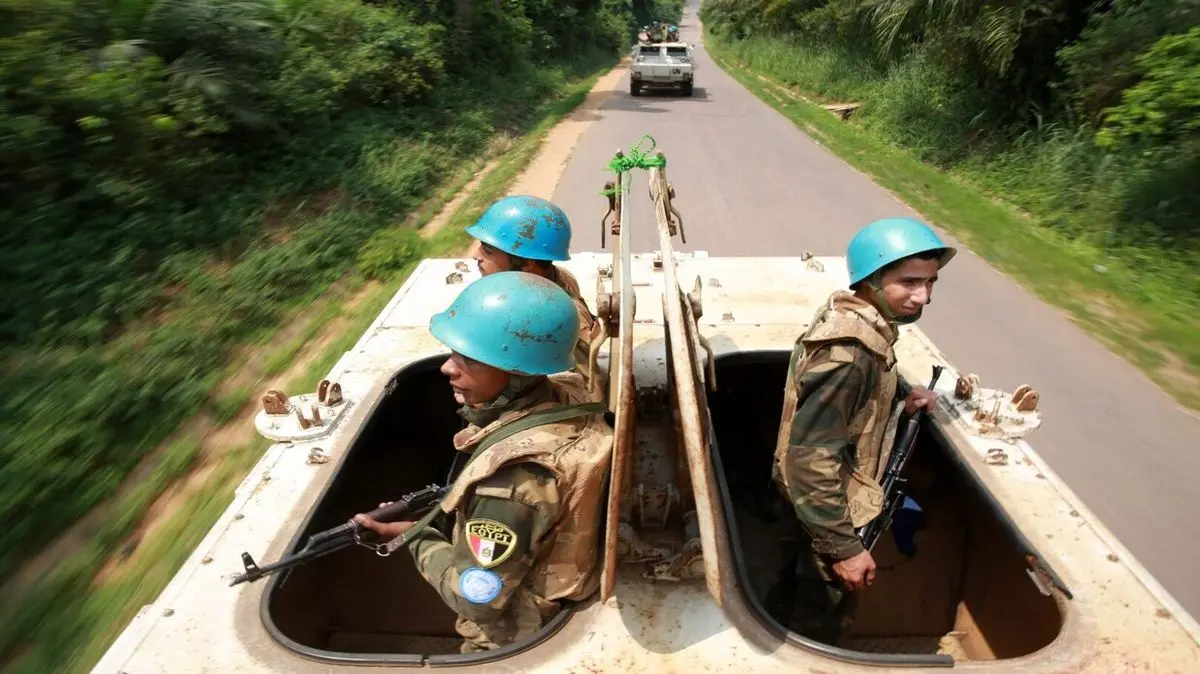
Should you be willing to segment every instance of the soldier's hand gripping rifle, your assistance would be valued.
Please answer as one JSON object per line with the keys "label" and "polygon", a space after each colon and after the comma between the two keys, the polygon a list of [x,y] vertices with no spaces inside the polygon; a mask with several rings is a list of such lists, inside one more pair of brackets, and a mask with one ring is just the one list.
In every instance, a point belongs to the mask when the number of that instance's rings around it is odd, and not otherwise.
{"label": "soldier's hand gripping rifle", "polygon": [[[905,480],[900,476],[913,450],[920,424],[925,412],[924,408],[918,408],[908,419],[903,433],[890,456],[884,477],[881,484],[884,494],[884,505],[881,514],[860,529],[859,534],[864,546],[868,551],[872,550],[878,539],[891,526],[893,517],[905,499],[905,494],[900,486]],[[944,367],[935,365],[933,369],[933,375],[928,390],[933,390]]]}
{"label": "soldier's hand gripping rifle", "polygon": [[[300,565],[352,545],[374,548],[374,543],[363,539],[368,537],[377,538],[375,533],[366,529],[352,519],[346,523],[310,536],[304,548],[294,554],[286,555],[276,562],[260,567],[246,551],[241,554],[245,572],[231,582],[230,587],[244,582],[252,582],[266,575]],[[382,523],[387,523],[421,516],[437,505],[450,488],[431,484],[422,489],[405,495],[396,501],[365,514]]]}

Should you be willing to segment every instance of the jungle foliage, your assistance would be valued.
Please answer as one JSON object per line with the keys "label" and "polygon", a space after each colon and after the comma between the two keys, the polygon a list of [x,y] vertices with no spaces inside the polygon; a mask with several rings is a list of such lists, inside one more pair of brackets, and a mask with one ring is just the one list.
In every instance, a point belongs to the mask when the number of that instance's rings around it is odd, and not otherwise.
{"label": "jungle foliage", "polygon": [[683,3],[673,0],[5,0],[0,0],[0,221],[0,360],[7,392],[0,400],[0,507],[7,523],[0,535],[0,575],[7,576],[21,560],[111,492],[145,453],[197,412],[223,413],[223,402],[208,399],[237,348],[262,346],[290,313],[351,270],[376,276],[423,255],[421,239],[398,225],[464,161],[479,157],[498,134],[520,134],[535,107],[559,94],[567,82],[612,62],[633,43],[635,25],[650,18],[677,20]]}
{"label": "jungle foliage", "polygon": [[1097,269],[1134,304],[1153,305],[1149,338],[1173,349],[1193,372],[1200,371],[1200,344],[1195,339],[1200,293],[1195,270],[1200,264],[1200,67],[1200,0],[743,0],[705,0],[700,14],[708,31],[743,62],[781,82],[827,101],[861,103],[850,122],[1020,207],[1042,227],[1103,262]]}

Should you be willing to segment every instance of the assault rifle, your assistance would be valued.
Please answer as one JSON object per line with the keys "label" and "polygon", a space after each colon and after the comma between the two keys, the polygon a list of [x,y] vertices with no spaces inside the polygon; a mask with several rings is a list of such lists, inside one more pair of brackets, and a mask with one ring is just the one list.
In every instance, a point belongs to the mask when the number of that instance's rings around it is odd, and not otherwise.
{"label": "assault rifle", "polygon": [[[364,539],[376,539],[377,535],[358,524],[353,518],[345,523],[310,536],[304,548],[294,554],[286,555],[276,562],[259,567],[247,551],[241,555],[245,571],[231,582],[230,587],[244,582],[252,582],[277,571],[289,569],[355,544],[371,548],[375,547],[375,543]],[[405,495],[394,502],[365,514],[382,523],[387,523],[421,516],[436,506],[448,491],[450,487],[431,484],[422,489]]]}
{"label": "assault rifle", "polygon": [[[894,516],[907,497],[900,486],[905,480],[900,476],[913,450],[921,421],[925,413],[925,409],[919,408],[907,421],[904,431],[890,456],[881,486],[884,492],[884,505],[881,514],[859,530],[859,535],[867,551],[872,550],[878,539],[891,525]],[[935,365],[931,382],[928,389],[933,390],[944,367]]]}

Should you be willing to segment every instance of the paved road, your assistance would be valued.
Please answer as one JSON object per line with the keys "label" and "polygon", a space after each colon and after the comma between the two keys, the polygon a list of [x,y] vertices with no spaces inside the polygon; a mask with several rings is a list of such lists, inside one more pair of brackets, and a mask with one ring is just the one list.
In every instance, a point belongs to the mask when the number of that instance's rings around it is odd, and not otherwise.
{"label": "paved road", "polygon": [[[1026,382],[1041,392],[1045,421],[1030,441],[1065,481],[1193,616],[1200,618],[1200,583],[1194,582],[1194,556],[1200,548],[1200,419],[1182,409],[1130,364],[1111,353],[1068,320],[1063,312],[1045,305],[957,242],[961,253],[943,274],[935,300],[920,325],[961,369],[979,373],[985,386],[1012,390]],[[630,97],[627,74],[580,140],[553,196],[575,224],[573,251],[599,250],[599,222],[606,200],[597,194],[612,175],[604,170],[616,149],[629,149],[643,133],[652,135],[669,159],[669,172],[686,225],[687,245],[676,242],[679,250],[706,250],[712,255],[793,256],[810,249],[817,254],[842,254],[855,229],[878,217],[916,213],[813,141],[717,67],[703,49],[695,15],[698,0],[691,0],[680,28],[683,39],[696,44],[697,84],[692,99],[669,93]],[[635,213],[651,213],[643,177],[633,188]],[[651,226],[632,239],[637,253],[658,248]]]}

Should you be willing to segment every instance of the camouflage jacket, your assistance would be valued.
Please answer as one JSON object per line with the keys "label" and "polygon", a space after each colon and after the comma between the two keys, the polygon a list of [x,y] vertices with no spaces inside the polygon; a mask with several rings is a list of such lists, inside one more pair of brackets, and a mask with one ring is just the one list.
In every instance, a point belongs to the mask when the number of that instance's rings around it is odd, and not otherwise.
{"label": "camouflage jacket", "polygon": [[785,401],[775,453],[773,477],[793,505],[800,523],[810,535],[814,552],[840,560],[859,554],[864,548],[855,531],[882,512],[883,492],[879,482],[893,443],[902,402],[897,399],[898,386],[893,345],[898,333],[873,306],[844,291],[838,291],[820,308],[808,330],[796,341],[785,389]]}
{"label": "camouflage jacket", "polygon": [[[612,431],[601,415],[590,415],[542,425],[516,433],[487,449],[465,468],[440,506],[455,519],[450,541],[432,527],[416,537],[410,547],[416,568],[458,615],[457,628],[465,640],[464,652],[496,648],[531,635],[558,612],[560,599],[583,600],[598,588],[600,569],[600,528],[605,509],[602,500],[612,452]],[[472,425],[455,435],[456,449],[470,453],[489,433],[534,411],[588,401],[581,376],[571,373],[552,377],[519,400],[497,420],[482,428]]]}

